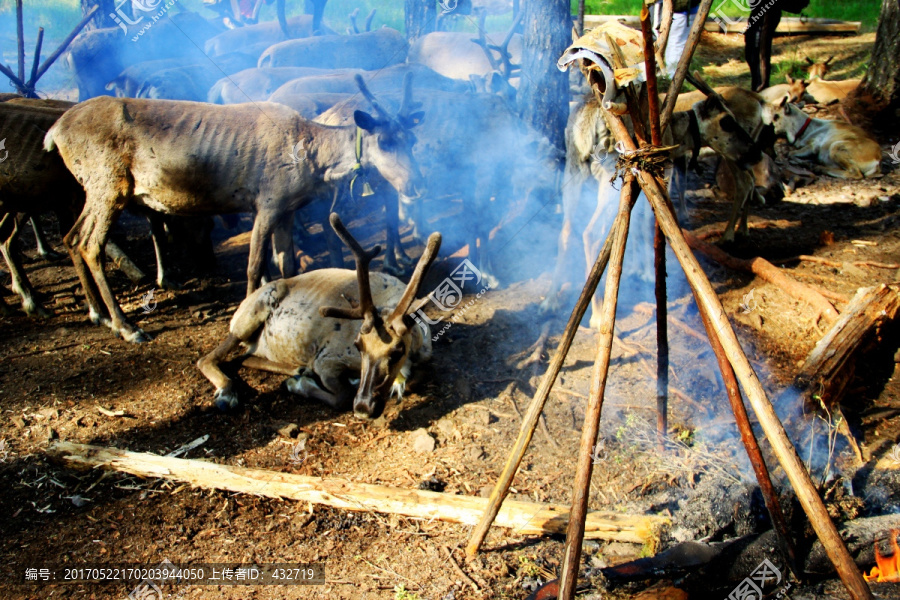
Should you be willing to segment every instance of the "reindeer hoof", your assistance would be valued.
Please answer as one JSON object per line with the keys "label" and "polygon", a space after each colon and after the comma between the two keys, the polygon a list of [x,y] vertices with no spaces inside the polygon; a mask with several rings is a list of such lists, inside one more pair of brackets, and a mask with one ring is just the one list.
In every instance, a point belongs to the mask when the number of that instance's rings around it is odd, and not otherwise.
{"label": "reindeer hoof", "polygon": [[40,256],[49,261],[57,261],[61,260],[67,256],[67,254],[60,253],[52,250],[48,250],[39,254]]}
{"label": "reindeer hoof", "polygon": [[118,332],[124,340],[133,343],[142,343],[152,341],[152,337],[139,328],[132,331],[120,330]]}
{"label": "reindeer hoof", "polygon": [[45,319],[50,318],[54,315],[45,309],[34,301],[23,303],[23,309],[28,316]]}
{"label": "reindeer hoof", "polygon": [[165,277],[156,281],[157,287],[163,290],[170,290],[172,291],[179,290],[183,287],[181,285]]}
{"label": "reindeer hoof", "polygon": [[220,389],[216,391],[214,398],[214,404],[221,412],[227,412],[237,407],[238,403],[238,399],[237,394],[232,390],[224,389]]}

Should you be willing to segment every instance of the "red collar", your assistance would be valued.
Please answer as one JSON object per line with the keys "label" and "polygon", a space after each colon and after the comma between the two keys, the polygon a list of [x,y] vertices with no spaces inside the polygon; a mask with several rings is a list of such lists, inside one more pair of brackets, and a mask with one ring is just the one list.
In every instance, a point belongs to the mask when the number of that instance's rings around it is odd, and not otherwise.
{"label": "red collar", "polygon": [[793,144],[796,144],[812,122],[812,117],[808,117],[803,125],[795,135],[795,138]]}

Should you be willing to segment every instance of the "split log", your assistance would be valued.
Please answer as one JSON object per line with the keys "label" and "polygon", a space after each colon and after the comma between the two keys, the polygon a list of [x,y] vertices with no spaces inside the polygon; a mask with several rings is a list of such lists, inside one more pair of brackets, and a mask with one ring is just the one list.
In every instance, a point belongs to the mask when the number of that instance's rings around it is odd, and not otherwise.
{"label": "split log", "polygon": [[750,272],[767,281],[777,286],[793,297],[811,304],[820,314],[831,320],[838,318],[838,313],[834,307],[823,295],[813,288],[786,275],[771,263],[760,257],[749,259],[740,259],[732,256],[715,246],[702,241],[687,232],[683,231],[684,238],[691,248],[730,269]]}
{"label": "split log", "polygon": [[[475,526],[487,506],[488,499],[352,482],[335,478],[322,478],[218,464],[201,460],[173,458],[112,448],[57,441],[49,447],[49,453],[60,457],[71,466],[83,468],[104,468],[147,478],[159,478],[187,483],[196,487],[316,503],[351,511],[388,513],[429,520],[433,519]],[[656,547],[669,518],[650,515],[631,515],[612,512],[593,511],[587,514],[586,538],[620,541],[643,544],[647,547]],[[510,529],[521,535],[544,535],[565,533],[568,522],[568,506],[507,500],[498,513],[495,524]]]}
{"label": "split log", "polygon": [[894,322],[900,309],[900,284],[882,285],[876,287],[860,288],[840,318],[817,344],[808,357],[794,381],[794,386],[788,393],[799,393],[804,406],[820,407],[838,417],[839,431],[845,435],[861,461],[865,459],[841,414],[840,403],[854,375],[856,366],[862,358],[873,351],[883,339],[883,330]]}

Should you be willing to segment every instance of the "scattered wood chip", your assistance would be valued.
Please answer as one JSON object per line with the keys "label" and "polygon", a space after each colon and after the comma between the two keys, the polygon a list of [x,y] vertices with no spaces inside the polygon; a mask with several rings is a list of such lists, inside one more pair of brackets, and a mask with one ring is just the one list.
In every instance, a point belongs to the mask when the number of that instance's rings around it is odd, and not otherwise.
{"label": "scattered wood chip", "polygon": [[99,405],[96,406],[98,412],[106,416],[113,417],[122,417],[126,415],[125,411],[121,410],[113,411],[105,408]]}
{"label": "scattered wood chip", "polygon": [[878,246],[878,243],[873,241],[863,240],[853,240],[852,239],[851,244],[859,246],[867,246],[874,247]]}

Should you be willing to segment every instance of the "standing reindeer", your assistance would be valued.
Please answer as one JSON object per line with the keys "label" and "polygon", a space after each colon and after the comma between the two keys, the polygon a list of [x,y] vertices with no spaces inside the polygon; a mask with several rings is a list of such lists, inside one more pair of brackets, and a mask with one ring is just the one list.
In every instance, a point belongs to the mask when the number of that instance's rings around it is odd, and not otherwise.
{"label": "standing reindeer", "polygon": [[[355,416],[368,419],[380,416],[388,399],[396,392],[402,398],[411,363],[427,360],[431,354],[431,336],[415,324],[410,316],[418,308],[413,306],[426,272],[439,250],[441,239],[440,233],[432,233],[408,285],[391,275],[369,272],[369,263],[380,251],[380,246],[367,253],[343,225],[337,214],[331,213],[330,223],[341,240],[349,247],[356,260],[356,272],[346,269],[322,269],[266,284],[244,300],[233,315],[228,336],[215,350],[198,361],[198,368],[216,386],[215,403],[222,410],[233,408],[239,402],[231,381],[218,365],[241,344],[248,349],[242,360],[244,366],[290,375],[285,385],[290,392],[321,400],[336,409],[345,409],[351,398]],[[354,294],[354,287],[359,295],[356,301],[350,299]]]}
{"label": "standing reindeer", "polygon": [[[376,170],[404,198],[416,197],[420,175],[412,156],[413,135],[408,130],[423,117],[406,114],[406,105],[395,117],[380,107],[360,77],[356,81],[376,114],[356,111],[353,126],[331,127],[307,121],[287,107],[272,102],[223,106],[190,102],[98,97],[71,108],[48,132],[43,145],[48,152],[57,146],[66,165],[86,190],[86,204],[78,220],[65,239],[96,322],[102,321],[129,342],[149,340],[142,330],[128,322],[107,281],[100,257],[111,227],[122,210],[130,204],[142,205],[165,214],[194,216],[243,212],[256,212],[249,249],[247,295],[260,285],[268,241],[272,238],[282,276],[294,275],[295,269],[291,233],[294,210],[317,198],[324,197],[333,186],[368,169]],[[101,298],[110,320],[101,317]]]}

